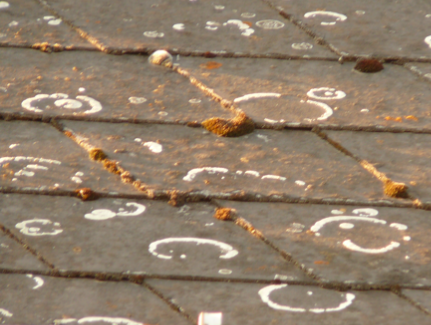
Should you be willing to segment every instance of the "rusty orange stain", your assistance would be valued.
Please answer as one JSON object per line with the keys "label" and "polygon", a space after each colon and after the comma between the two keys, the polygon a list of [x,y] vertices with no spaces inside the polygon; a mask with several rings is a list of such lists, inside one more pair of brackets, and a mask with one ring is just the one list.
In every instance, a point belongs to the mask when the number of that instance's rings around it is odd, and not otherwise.
{"label": "rusty orange stain", "polygon": [[412,115],[407,115],[409,116],[405,116],[404,115],[405,119],[411,120],[418,121],[418,118]]}
{"label": "rusty orange stain", "polygon": [[200,68],[212,70],[210,69],[216,69],[221,67],[222,65],[221,63],[213,61],[209,61],[209,62],[201,64],[200,63]]}
{"label": "rusty orange stain", "polygon": [[328,261],[318,260],[313,262],[315,263],[313,264],[320,265],[329,265],[330,263]]}

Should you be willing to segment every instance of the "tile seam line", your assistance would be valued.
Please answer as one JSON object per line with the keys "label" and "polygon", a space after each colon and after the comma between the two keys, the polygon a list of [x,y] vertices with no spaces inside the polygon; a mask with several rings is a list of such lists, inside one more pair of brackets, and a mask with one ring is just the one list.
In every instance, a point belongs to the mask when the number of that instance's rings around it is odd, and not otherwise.
{"label": "tile seam line", "polygon": [[[219,200],[243,202],[266,203],[301,204],[332,205],[360,206],[369,207],[408,208],[426,210],[431,210],[431,202],[425,202],[423,206],[419,207],[409,202],[402,202],[382,200],[370,201],[364,201],[349,199],[315,198],[283,196],[274,198],[272,195],[264,195],[253,193],[223,193],[203,194],[198,191],[193,190],[191,191],[176,191],[182,196],[186,198],[188,194],[194,199],[184,203],[189,203],[206,202],[210,203],[214,200]],[[0,194],[7,194],[32,195],[39,195],[59,197],[65,196],[80,199],[75,190],[56,190],[35,188],[23,187],[14,187],[0,186]],[[170,192],[176,190],[154,190],[154,196],[150,196],[146,194],[135,194],[102,192],[94,191],[97,198],[141,199],[144,200],[170,201]]]}
{"label": "tile seam line", "polygon": [[[125,118],[94,117],[74,115],[48,116],[23,113],[14,113],[0,112],[0,119],[6,122],[11,121],[24,121],[49,123],[53,121],[79,121],[89,123],[107,123],[120,124],[124,123],[142,125],[172,125],[185,126],[193,128],[203,128],[202,123],[197,121],[167,120],[158,120],[134,118],[135,117]],[[367,132],[396,133],[431,134],[431,128],[423,128],[401,127],[397,125],[391,126],[387,126],[377,125],[373,126],[367,125],[356,125],[326,124],[316,124],[289,122],[281,124],[273,124],[262,122],[255,122],[255,129],[262,130],[280,131],[284,130],[305,131],[313,131],[314,128],[318,128],[321,130]]]}
{"label": "tile seam line", "polygon": [[431,291],[431,285],[424,286],[420,285],[406,285],[390,283],[388,284],[349,283],[331,281],[327,282],[307,281],[283,280],[274,280],[256,279],[226,278],[202,276],[188,276],[152,274],[138,275],[113,272],[84,271],[52,270],[45,271],[28,269],[16,269],[0,268],[0,275],[10,274],[21,275],[30,274],[55,278],[74,279],[85,279],[106,282],[129,282],[139,284],[148,280],[174,281],[195,282],[226,283],[249,284],[286,284],[292,286],[307,286],[320,287],[327,290],[346,291],[350,290],[361,291],[389,291],[404,290]]}
{"label": "tile seam line", "polygon": [[[342,153],[346,156],[356,161],[361,167],[375,178],[381,182],[384,187],[388,184],[401,184],[405,186],[405,183],[397,183],[387,176],[385,173],[381,172],[370,163],[366,160],[359,157],[351,152],[339,143],[332,139],[325,133],[317,127],[312,130],[317,136],[337,150]],[[413,197],[408,193],[406,198],[412,201],[415,206],[420,207],[424,205],[418,198]]]}
{"label": "tile seam line", "polygon": [[[162,47],[172,55],[180,55],[184,57],[213,58],[240,59],[244,58],[249,59],[273,59],[285,61],[297,60],[300,61],[310,61],[347,62],[354,62],[361,58],[370,57],[369,55],[351,55],[342,57],[342,61],[337,57],[314,56],[306,57],[298,55],[290,55],[282,53],[271,53],[261,54],[255,53],[233,52],[219,53],[220,51],[183,50],[176,48]],[[143,55],[148,56],[160,48],[151,47],[141,48],[112,48],[114,53],[106,53],[95,47],[89,47],[82,45],[70,45],[64,46],[57,43],[51,44],[46,42],[38,43],[9,44],[7,43],[0,43],[0,48],[12,48],[37,50],[54,54],[58,52],[69,51],[94,52],[101,52],[112,55]],[[431,63],[431,58],[422,58],[399,56],[371,56],[387,64],[402,65],[408,63]]]}
{"label": "tile seam line", "polygon": [[394,294],[401,299],[408,302],[410,304],[414,307],[421,311],[421,312],[427,314],[425,315],[431,316],[431,312],[429,311],[419,303],[417,302],[413,299],[407,296],[403,293],[402,294],[401,288],[393,288],[395,289],[391,290],[393,294]]}
{"label": "tile seam line", "polygon": [[38,252],[23,240],[21,239],[17,236],[8,228],[1,223],[0,224],[0,230],[7,236],[11,239],[15,241],[19,246],[30,253],[34,256],[44,265],[48,267],[49,269],[54,270],[56,269],[55,265],[47,260],[43,255]]}

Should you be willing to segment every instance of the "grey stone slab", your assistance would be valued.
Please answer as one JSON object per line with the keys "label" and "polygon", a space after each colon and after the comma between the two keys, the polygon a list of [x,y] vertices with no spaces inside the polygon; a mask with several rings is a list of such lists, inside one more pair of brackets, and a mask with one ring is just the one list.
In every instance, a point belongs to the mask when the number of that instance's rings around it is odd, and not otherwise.
{"label": "grey stone slab", "polygon": [[21,269],[34,270],[41,270],[48,268],[33,255],[27,251],[22,247],[15,241],[8,236],[3,233],[0,233],[0,268],[23,270]]}
{"label": "grey stone slab", "polygon": [[317,0],[293,2],[286,0],[272,0],[271,2],[284,8],[284,10],[310,27],[319,35],[324,37],[339,50],[353,54],[388,56],[431,57],[431,50],[425,39],[429,34],[429,30],[431,26],[431,6],[429,2],[421,0],[396,1],[386,0],[377,2],[372,0],[349,2],[338,0],[323,3]]}
{"label": "grey stone slab", "polygon": [[[105,3],[81,1],[53,1],[46,1],[62,15],[87,32],[103,44],[113,47],[132,48],[150,47],[155,48],[175,48],[183,50],[214,51],[226,51],[259,54],[278,53],[302,56],[320,56],[335,57],[331,52],[319,46],[305,33],[284,19],[262,2],[255,0],[245,2],[240,0],[224,0],[213,2],[181,0],[172,2],[168,1],[138,2],[110,1],[109,5]],[[83,12],[82,7],[87,8]]]}
{"label": "grey stone slab", "polygon": [[428,81],[429,83],[431,80],[431,64],[427,63],[421,63],[415,62],[413,63],[406,63],[404,66],[410,70],[412,72],[424,78],[424,80]]}
{"label": "grey stone slab", "polygon": [[404,324],[410,322],[418,324],[429,324],[429,316],[390,292],[376,291],[354,291],[342,292],[307,286],[269,285],[197,282],[150,280],[147,282],[184,309],[186,313],[196,318],[202,312],[222,312],[223,324],[327,324],[333,325],[350,324],[354,325],[365,324]]}
{"label": "grey stone slab", "polygon": [[184,317],[174,311],[159,298],[154,295],[148,290],[140,285],[124,282],[105,282],[83,279],[67,279],[30,275],[0,275],[0,307],[2,312],[0,318],[6,324],[94,324],[98,325],[115,324],[143,325],[148,324],[190,324]]}
{"label": "grey stone slab", "polygon": [[89,48],[94,48],[91,44],[79,37],[80,36],[62,21],[53,16],[35,1],[14,0],[12,1],[3,1],[0,10],[0,44],[5,45],[24,45],[47,42],[52,46],[57,43],[64,47],[74,45],[85,46]]}
{"label": "grey stone slab", "polygon": [[96,191],[104,191],[130,193],[139,193],[132,186],[122,183],[119,177],[104,170],[101,164],[90,160],[88,153],[49,124],[35,122],[15,121],[0,121],[0,132],[0,161],[1,169],[0,186],[24,187],[29,188],[74,190],[86,187]]}
{"label": "grey stone slab", "polygon": [[429,247],[430,212],[422,210],[391,208],[372,208],[340,206],[283,204],[273,203],[247,203],[224,201],[221,205],[237,209],[239,215],[247,220],[269,240],[281,249],[292,255],[294,259],[315,273],[325,281],[342,281],[347,283],[396,284],[427,285],[431,283],[429,262],[431,257]]}
{"label": "grey stone slab", "polygon": [[65,126],[85,138],[94,146],[102,148],[112,160],[119,162],[121,166],[148,186],[158,189],[175,188],[179,190],[198,190],[202,193],[230,193],[234,191],[244,191],[248,193],[272,194],[277,195],[285,194],[310,197],[327,197],[381,199],[383,194],[381,184],[368,173],[363,170],[354,160],[342,154],[310,132],[257,130],[253,133],[239,138],[221,138],[200,128],[190,128],[185,126],[141,125],[97,123],[87,124],[70,121],[64,121]]}
{"label": "grey stone slab", "polygon": [[220,277],[224,279],[235,278],[265,279],[272,280],[278,273],[297,280],[305,278],[300,271],[283,259],[281,255],[259,240],[233,224],[213,219],[214,207],[207,204],[191,204],[176,209],[165,202],[100,199],[96,201],[84,202],[70,198],[60,198],[14,195],[9,195],[8,200],[1,203],[2,222],[15,234],[24,240],[58,268],[71,270],[159,274]]}
{"label": "grey stone slab", "polygon": [[[431,100],[430,86],[419,77],[410,73],[400,66],[385,64],[383,71],[376,73],[360,73],[353,69],[355,63],[346,63],[342,65],[337,62],[319,61],[289,61],[258,59],[243,59],[239,60],[219,59],[214,60],[222,64],[219,68],[209,71],[210,75],[202,75],[200,66],[209,60],[201,58],[185,58],[179,64],[224,98],[237,101],[237,105],[256,121],[269,123],[298,122],[314,124],[336,124],[346,126],[350,125],[359,127],[369,126],[419,128],[430,127],[430,119],[428,104]],[[244,98],[247,94],[270,93],[260,98]]]}
{"label": "grey stone slab", "polygon": [[401,292],[424,308],[429,312],[431,313],[431,291],[427,290],[404,290]]}
{"label": "grey stone slab", "polygon": [[113,56],[95,52],[65,52],[48,55],[41,52],[12,49],[0,49],[0,61],[8,63],[0,68],[0,112],[23,113],[48,116],[60,116],[71,115],[91,118],[146,119],[168,121],[201,121],[215,115],[230,118],[232,114],[205,96],[185,78],[163,67],[149,65],[146,56]]}
{"label": "grey stone slab", "polygon": [[431,167],[429,162],[431,157],[431,150],[429,146],[431,135],[425,134],[404,133],[356,132],[344,132],[330,131],[328,134],[330,138],[336,141],[357,156],[370,162],[380,171],[384,173],[390,178],[398,182],[403,182],[409,186],[409,192],[411,196],[426,201],[431,201],[431,181],[428,176],[431,171]]}

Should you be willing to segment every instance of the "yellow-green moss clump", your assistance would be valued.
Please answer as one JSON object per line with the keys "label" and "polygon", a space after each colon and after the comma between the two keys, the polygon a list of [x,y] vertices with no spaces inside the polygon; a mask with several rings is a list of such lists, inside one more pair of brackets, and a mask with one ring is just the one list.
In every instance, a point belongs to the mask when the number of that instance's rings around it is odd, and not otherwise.
{"label": "yellow-green moss clump", "polygon": [[107,157],[105,153],[101,150],[103,149],[96,148],[92,148],[94,149],[89,150],[89,155],[90,159],[97,161],[101,161],[105,159]]}
{"label": "yellow-green moss clump", "polygon": [[390,197],[399,198],[406,198],[409,196],[407,190],[408,190],[408,186],[406,184],[402,183],[394,182],[391,180],[387,180],[384,185],[384,194]]}
{"label": "yellow-green moss clump", "polygon": [[252,119],[245,115],[245,113],[241,112],[235,118],[228,120],[220,118],[211,118],[206,120],[202,122],[202,126],[209,131],[223,137],[237,137],[245,135],[253,132],[255,128],[255,125]]}

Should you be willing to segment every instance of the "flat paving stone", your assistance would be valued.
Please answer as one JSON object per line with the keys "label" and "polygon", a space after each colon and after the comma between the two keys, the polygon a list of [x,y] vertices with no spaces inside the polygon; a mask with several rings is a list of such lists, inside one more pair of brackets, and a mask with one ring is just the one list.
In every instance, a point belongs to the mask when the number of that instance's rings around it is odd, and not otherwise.
{"label": "flat paving stone", "polygon": [[139,274],[206,276],[224,278],[244,278],[273,280],[277,274],[282,274],[293,280],[303,280],[303,274],[279,254],[261,241],[233,224],[213,219],[214,207],[207,204],[192,204],[177,208],[172,207],[165,202],[100,199],[96,201],[84,202],[72,198],[60,197],[55,198],[19,195],[8,195],[8,200],[1,206],[3,223],[16,235],[33,247],[59,269],[87,271],[121,272]]}
{"label": "flat paving stone", "polygon": [[[90,4],[86,1],[54,1],[46,1],[56,10],[75,25],[82,28],[104,45],[115,47],[136,49],[146,47],[179,49],[185,51],[219,51],[238,52],[252,54],[260,54],[279,53],[300,56],[320,56],[335,57],[330,51],[315,44],[312,38],[279,15],[265,4],[257,0],[244,1],[238,0],[223,0],[216,3],[184,0],[172,2],[157,1],[151,2],[138,2],[110,1],[109,4],[95,2]],[[86,10],[81,10],[84,5]]]}
{"label": "flat paving stone", "polygon": [[431,181],[428,176],[431,171],[431,167],[429,162],[431,157],[431,150],[429,146],[431,135],[425,134],[404,133],[356,132],[346,132],[328,131],[329,137],[337,142],[357,156],[370,162],[380,171],[386,174],[390,178],[398,182],[403,182],[409,186],[409,192],[411,196],[426,201],[431,201]]}
{"label": "flat paving stone", "polygon": [[84,279],[66,279],[32,275],[4,275],[0,276],[0,308],[1,313],[0,320],[9,324],[85,324],[89,323],[97,325],[116,324],[141,325],[158,324],[190,324],[185,318],[171,309],[159,298],[154,295],[143,286],[125,282],[106,282]]}
{"label": "flat paving stone", "polygon": [[410,322],[425,324],[429,322],[429,316],[415,308],[406,301],[389,292],[379,291],[364,292],[358,291],[341,292],[308,286],[266,285],[251,284],[174,281],[148,280],[149,284],[164,294],[168,299],[172,299],[190,315],[197,318],[198,314],[202,312],[222,312],[223,324],[326,324],[330,325],[347,324],[357,325],[362,324],[403,324]]}
{"label": "flat paving stone", "polygon": [[166,68],[150,65],[144,56],[113,56],[95,52],[65,52],[48,55],[42,52],[11,49],[0,49],[0,61],[8,63],[0,68],[0,112],[15,113],[27,113],[48,116],[74,116],[86,118],[147,119],[158,121],[201,121],[213,116],[233,117],[231,113],[204,95],[185,78]]}
{"label": "flat paving stone", "polygon": [[101,164],[91,161],[87,152],[57,130],[51,125],[43,123],[20,121],[0,121],[0,150],[1,154],[0,159],[0,187],[16,187],[25,188],[74,190],[86,187],[96,191],[131,193],[138,193],[133,186],[122,183],[119,177],[104,170]]}
{"label": "flat paving stone", "polygon": [[416,209],[382,208],[370,208],[346,206],[307,205],[272,203],[247,203],[228,201],[221,201],[220,205],[237,209],[239,216],[245,218],[271,242],[281,249],[292,255],[294,259],[315,273],[325,281],[340,281],[348,283],[390,284],[429,285],[431,281],[429,264],[431,256],[428,230],[430,226],[430,212]]}
{"label": "flat paving stone", "polygon": [[285,12],[292,14],[295,18],[300,20],[341,51],[359,55],[400,56],[416,57],[431,57],[431,50],[425,39],[431,33],[427,32],[431,26],[431,5],[426,1],[417,0],[397,1],[386,0],[380,1],[367,0],[354,3],[337,0],[323,3],[317,0],[293,2],[280,0],[271,0],[273,4],[283,7]]}
{"label": "flat paving stone", "polygon": [[[0,268],[6,269],[25,270],[43,270],[48,268],[33,255],[8,236],[3,233],[0,233]],[[1,196],[0,198],[4,200],[4,196]]]}
{"label": "flat paving stone", "polygon": [[431,123],[428,104],[431,100],[430,86],[419,77],[411,73],[401,66],[386,64],[380,73],[362,73],[354,70],[354,63],[346,63],[342,65],[337,62],[321,61],[289,61],[258,59],[210,59],[222,65],[208,72],[200,67],[208,64],[209,59],[199,58],[183,58],[180,63],[181,67],[187,69],[197,78],[224,98],[232,100],[254,120],[260,122],[283,124],[287,122],[317,124],[331,124],[362,127],[369,126],[417,128],[429,127]]}
{"label": "flat paving stone", "polygon": [[382,187],[379,181],[366,172],[352,159],[342,154],[312,133],[305,131],[281,131],[259,130],[249,135],[238,138],[221,138],[200,128],[191,128],[184,126],[145,125],[94,123],[90,124],[71,121],[64,121],[65,126],[85,138],[94,146],[102,148],[111,159],[119,162],[122,167],[151,188],[160,189],[174,188],[182,191],[195,190],[202,194],[227,193],[242,191],[252,193],[280,195],[284,194],[311,197],[327,197],[380,199],[383,195]]}
{"label": "flat paving stone", "polygon": [[0,45],[4,46],[23,45],[32,45],[36,43],[48,42],[51,46],[57,43],[62,46],[83,46],[89,49],[96,48],[83,39],[60,19],[59,20],[35,1],[17,0],[11,1],[2,1],[0,8]]}

